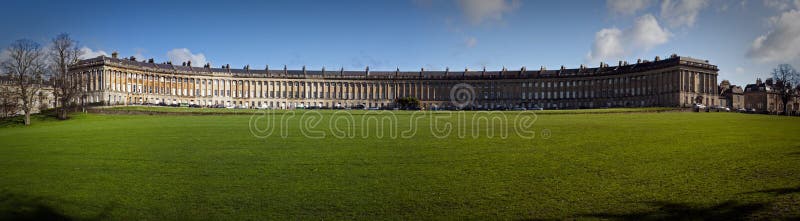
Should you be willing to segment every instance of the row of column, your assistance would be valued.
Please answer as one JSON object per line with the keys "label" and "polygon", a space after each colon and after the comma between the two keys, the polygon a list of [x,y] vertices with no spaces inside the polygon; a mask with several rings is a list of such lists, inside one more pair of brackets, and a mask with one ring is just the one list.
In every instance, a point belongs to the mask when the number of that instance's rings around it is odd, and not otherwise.
{"label": "row of column", "polygon": [[452,84],[446,82],[428,81],[419,82],[415,81],[363,82],[312,80],[270,80],[232,79],[217,77],[200,78],[196,77],[185,77],[155,74],[144,74],[111,70],[103,74],[98,74],[97,82],[91,85],[103,85],[108,91],[139,94],[165,95],[187,97],[218,97],[241,98],[269,98],[292,99],[331,99],[354,100],[392,100],[399,97],[416,97],[422,100],[447,100],[447,95]]}
{"label": "row of column", "polygon": [[[104,91],[137,94],[162,95],[184,97],[225,98],[304,99],[351,100],[393,100],[399,97],[414,97],[424,101],[449,101],[452,88],[460,82],[448,80],[417,80],[357,81],[313,79],[283,79],[279,80],[267,79],[260,80],[250,79],[234,79],[222,77],[183,77],[179,75],[153,74],[121,71],[113,69],[85,71],[87,91]],[[464,82],[474,88],[475,100],[515,100],[564,99],[615,98],[650,96],[676,92],[713,93],[717,90],[715,74],[682,70],[676,70],[657,73],[650,73],[579,79],[536,79],[488,81],[472,81]]]}
{"label": "row of column", "polygon": [[666,93],[678,92],[679,89],[674,86],[679,83],[679,77],[677,72],[663,72],[657,73],[608,77],[589,79],[565,80],[554,79],[552,80],[540,80],[522,83],[523,93],[521,99],[529,100],[534,99],[572,99],[595,98],[615,98],[656,95]]}

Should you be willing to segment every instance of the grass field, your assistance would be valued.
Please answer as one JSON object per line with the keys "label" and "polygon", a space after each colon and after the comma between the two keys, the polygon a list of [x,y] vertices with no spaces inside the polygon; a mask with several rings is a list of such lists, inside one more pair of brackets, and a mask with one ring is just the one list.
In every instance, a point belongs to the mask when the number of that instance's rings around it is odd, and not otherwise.
{"label": "grass field", "polygon": [[[800,218],[800,118],[730,113],[703,113],[681,112],[649,113],[537,114],[533,128],[535,137],[522,137],[511,134],[506,138],[485,136],[487,131],[513,130],[513,125],[494,122],[487,125],[459,124],[457,118],[445,120],[457,128],[480,132],[477,137],[452,135],[440,139],[430,130],[431,118],[422,118],[417,125],[410,122],[416,112],[376,112],[381,116],[395,116],[400,131],[415,127],[418,133],[410,138],[378,138],[372,124],[353,126],[354,137],[337,138],[331,131],[325,138],[313,139],[304,136],[300,126],[302,112],[297,112],[294,118],[287,118],[284,129],[262,139],[252,135],[250,128],[251,115],[124,115],[78,114],[66,122],[38,116],[29,128],[7,123],[0,130],[0,219],[21,218],[52,218],[133,220],[328,219],[577,219]],[[333,111],[322,111],[319,127],[340,126],[344,121],[328,121],[340,115]],[[356,122],[373,115],[365,111],[348,112]],[[508,122],[533,116],[529,113],[508,113]],[[287,112],[274,112],[265,119],[285,118]],[[464,115],[467,119],[490,114],[468,112]],[[444,116],[448,112],[438,112],[434,116]]]}

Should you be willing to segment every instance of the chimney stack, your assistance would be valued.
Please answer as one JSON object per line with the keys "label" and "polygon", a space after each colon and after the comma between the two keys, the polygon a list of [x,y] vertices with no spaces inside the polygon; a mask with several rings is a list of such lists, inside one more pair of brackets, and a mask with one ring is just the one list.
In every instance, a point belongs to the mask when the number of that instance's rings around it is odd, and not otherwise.
{"label": "chimney stack", "polygon": [[116,51],[112,52],[112,58],[118,58],[118,53],[119,52]]}

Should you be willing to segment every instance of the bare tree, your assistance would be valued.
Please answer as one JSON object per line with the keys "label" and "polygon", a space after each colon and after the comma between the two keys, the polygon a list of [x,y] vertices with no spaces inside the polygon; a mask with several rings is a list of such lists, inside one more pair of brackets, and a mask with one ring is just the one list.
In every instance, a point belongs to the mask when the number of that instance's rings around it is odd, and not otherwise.
{"label": "bare tree", "polygon": [[36,102],[37,95],[43,83],[43,75],[46,69],[45,60],[45,55],[38,43],[25,39],[14,41],[7,49],[9,58],[2,63],[2,67],[9,76],[12,86],[21,102],[19,106],[24,113],[25,117],[25,126],[30,125],[30,114]]}
{"label": "bare tree", "polygon": [[81,90],[82,76],[70,73],[69,67],[78,62],[82,52],[79,50],[77,41],[71,39],[68,34],[62,33],[55,37],[52,41],[52,45],[49,50],[51,62],[51,68],[53,72],[52,81],[54,86],[53,91],[54,96],[60,105],[57,112],[58,118],[63,120],[67,118],[74,99],[79,98],[84,90]]}
{"label": "bare tree", "polygon": [[798,81],[800,81],[800,72],[797,72],[791,65],[787,64],[781,64],[772,71],[772,77],[775,82],[773,85],[773,89],[777,92],[783,104],[783,110],[784,114],[788,115],[788,102],[793,98],[791,97],[796,96],[795,91],[793,88],[793,85],[798,85]]}

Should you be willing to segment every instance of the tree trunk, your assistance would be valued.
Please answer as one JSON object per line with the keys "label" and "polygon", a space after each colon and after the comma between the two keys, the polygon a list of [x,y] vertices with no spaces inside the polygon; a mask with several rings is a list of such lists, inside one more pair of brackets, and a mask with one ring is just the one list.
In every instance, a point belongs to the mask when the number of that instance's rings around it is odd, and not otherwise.
{"label": "tree trunk", "polygon": [[784,114],[785,116],[789,116],[790,115],[788,111],[788,106],[787,102],[784,102]]}
{"label": "tree trunk", "polygon": [[24,122],[25,126],[29,126],[30,124],[30,113],[29,111],[25,111],[24,116],[25,114]]}
{"label": "tree trunk", "polygon": [[788,108],[788,102],[789,98],[785,96],[782,98],[783,104],[783,112],[784,110],[783,114],[786,116],[789,116],[789,113],[787,112]]}
{"label": "tree trunk", "polygon": [[67,118],[67,113],[70,112],[66,109],[69,107],[63,106],[58,109],[58,119],[61,120],[66,120]]}

